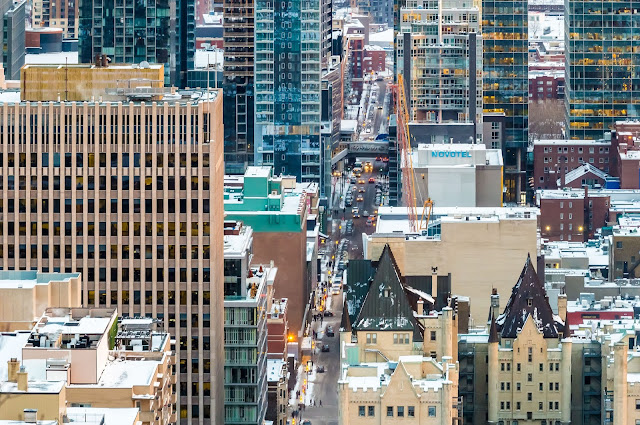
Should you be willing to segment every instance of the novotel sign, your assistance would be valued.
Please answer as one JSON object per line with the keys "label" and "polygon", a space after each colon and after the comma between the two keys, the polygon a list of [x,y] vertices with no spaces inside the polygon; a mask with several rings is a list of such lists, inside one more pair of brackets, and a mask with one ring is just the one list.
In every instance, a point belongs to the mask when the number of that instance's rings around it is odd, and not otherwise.
{"label": "novotel sign", "polygon": [[471,158],[471,153],[468,151],[432,151],[431,153],[431,157],[434,158]]}

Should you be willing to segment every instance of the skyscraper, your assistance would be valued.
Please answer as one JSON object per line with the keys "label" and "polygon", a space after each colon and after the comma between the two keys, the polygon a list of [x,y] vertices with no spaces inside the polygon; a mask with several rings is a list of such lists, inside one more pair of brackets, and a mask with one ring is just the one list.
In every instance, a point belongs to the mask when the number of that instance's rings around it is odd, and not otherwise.
{"label": "skyscraper", "polygon": [[640,99],[640,76],[637,70],[637,65],[640,60],[640,52],[636,46],[639,37],[635,29],[640,23],[636,10],[637,6],[628,1],[624,2],[604,1],[594,5],[588,2],[571,0],[565,3],[566,89],[565,103],[566,113],[566,129],[570,139],[601,139],[605,132],[611,131],[615,121],[630,118],[637,118],[640,114],[636,106]]}
{"label": "skyscraper", "polygon": [[180,0],[173,2],[166,0],[159,0],[147,3],[130,0],[86,0],[81,2],[79,10],[79,63],[92,63],[97,55],[107,55],[113,63],[139,63],[143,61],[165,65],[165,83],[177,86],[186,85],[187,70],[193,69],[195,50],[195,0]]}
{"label": "skyscraper", "polygon": [[[175,340],[177,405],[181,424],[223,424],[223,402],[223,234],[222,96],[219,90],[212,93],[188,91],[165,95],[162,86],[140,89],[130,88],[114,91],[122,97],[116,100],[59,102],[51,99],[35,102],[21,101],[12,93],[0,93],[0,182],[0,267],[4,270],[33,268],[43,272],[81,272],[84,279],[82,298],[84,306],[117,307],[119,315],[159,318]],[[102,68],[86,67],[86,73],[101,72]],[[160,76],[163,66],[150,65]],[[61,66],[58,80],[64,80],[65,69]],[[32,124],[25,128],[16,117]]]}
{"label": "skyscraper", "polygon": [[405,81],[405,88],[411,120],[434,123],[476,123],[475,137],[476,141],[482,134],[482,39],[480,35],[479,8],[468,0],[419,0],[402,8],[400,32],[396,41],[398,62],[397,66],[398,72],[403,74]]}
{"label": "skyscraper", "polygon": [[274,173],[292,175],[302,182],[311,181],[321,183],[321,125],[322,31],[321,0],[290,0],[284,1],[256,0],[256,36],[255,47],[256,51],[255,84],[256,99],[255,104],[255,152],[257,165],[273,165]]}
{"label": "skyscraper", "polygon": [[528,12],[527,1],[482,0],[482,33],[484,44],[483,77],[483,102],[484,112],[491,113],[496,112],[505,114],[505,144],[503,148],[505,197],[505,202],[519,202],[523,200],[526,182],[526,160],[528,137]]}
{"label": "skyscraper", "polygon": [[223,86],[224,96],[224,137],[225,169],[228,174],[243,174],[247,166],[253,165],[254,159],[254,0],[224,0],[223,44],[224,48]]}
{"label": "skyscraper", "polygon": [[20,70],[25,62],[25,15],[26,1],[22,0],[13,4],[13,6],[3,15],[3,62],[7,79],[12,79],[16,80],[20,79]]}

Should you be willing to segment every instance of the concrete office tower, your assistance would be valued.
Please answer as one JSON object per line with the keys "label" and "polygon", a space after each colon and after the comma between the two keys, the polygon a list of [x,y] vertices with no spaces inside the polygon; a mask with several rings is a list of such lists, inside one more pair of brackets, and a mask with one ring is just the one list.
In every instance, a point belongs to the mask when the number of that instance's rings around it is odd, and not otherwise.
{"label": "concrete office tower", "polygon": [[[116,307],[122,316],[147,316],[163,319],[165,328],[176,340],[178,406],[181,423],[221,424],[223,413],[223,301],[222,297],[223,263],[222,239],[223,217],[222,98],[219,90],[204,93],[191,91],[163,95],[158,89],[148,102],[141,102],[151,91],[134,89],[123,93],[122,101],[49,102],[35,103],[14,100],[0,105],[1,140],[0,145],[1,206],[0,266],[4,269],[37,269],[41,271],[81,272],[84,278],[83,305]],[[13,100],[15,93],[0,93],[0,99]],[[9,222],[18,223],[17,229],[10,233]]]}
{"label": "concrete office tower", "polygon": [[[626,1],[621,2],[604,1],[595,6],[588,2],[571,0],[565,3],[566,92],[565,101],[567,134],[570,139],[602,139],[605,132],[611,131],[615,122],[640,116],[636,106],[638,102],[637,88],[640,83],[634,66],[640,59],[640,53],[635,45],[639,37],[633,28],[638,25],[637,4]],[[610,18],[603,21],[603,15]]]}
{"label": "concrete office tower", "polygon": [[243,174],[247,166],[254,165],[254,42],[255,23],[254,10],[254,0],[223,0],[223,37],[224,59],[223,71],[224,111],[224,137],[225,169],[227,174]]}
{"label": "concrete office tower", "polygon": [[21,2],[17,2],[3,15],[3,64],[5,71],[5,79],[16,80],[20,79],[20,68],[25,64],[25,28],[26,16],[25,12],[26,4],[26,0],[22,0]]}
{"label": "concrete office tower", "polygon": [[480,14],[479,5],[469,0],[411,0],[400,11],[400,30],[396,40],[397,50],[397,69],[399,74],[403,74],[410,117],[412,121],[440,123],[475,123],[475,139],[482,140],[482,38],[480,34]]}
{"label": "concrete office tower", "polygon": [[290,0],[286,1],[256,0],[256,56],[255,81],[256,85],[255,128],[256,165],[272,165],[276,174],[294,175],[299,182],[316,182],[322,186],[321,159],[321,88],[322,68],[321,64],[322,38],[321,0]]}
{"label": "concrete office tower", "polygon": [[517,0],[510,2],[482,0],[482,32],[484,53],[483,58],[483,105],[485,113],[504,113],[504,143],[503,147],[505,199],[506,202],[521,202],[526,194],[526,161],[528,138],[528,16],[527,1]]}
{"label": "concrete office tower", "polygon": [[194,68],[195,43],[195,0],[180,0],[173,2],[162,0],[147,3],[130,0],[87,0],[81,2],[79,9],[79,63],[93,63],[97,55],[107,55],[112,63],[139,63],[144,62],[163,64],[165,68],[164,84],[182,87],[186,84],[187,70]]}

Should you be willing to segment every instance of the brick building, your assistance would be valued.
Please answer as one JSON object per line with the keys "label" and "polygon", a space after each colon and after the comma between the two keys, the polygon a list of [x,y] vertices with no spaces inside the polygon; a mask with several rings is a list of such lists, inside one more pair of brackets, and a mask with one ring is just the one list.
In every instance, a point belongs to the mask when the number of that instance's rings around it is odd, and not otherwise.
{"label": "brick building", "polygon": [[382,47],[378,46],[367,45],[364,49],[364,73],[373,73],[385,71],[386,55],[386,51]]}
{"label": "brick building", "polygon": [[565,86],[564,75],[564,70],[560,71],[554,71],[529,71],[529,98],[531,101],[558,100],[564,99],[564,90]]}
{"label": "brick building", "polygon": [[596,230],[607,224],[609,214],[610,196],[595,193],[590,194],[588,188],[584,189],[567,189],[560,191],[550,191],[538,190],[536,197],[537,204],[540,208],[539,227],[543,238],[553,241],[563,240],[570,241],[585,241],[594,237]]}

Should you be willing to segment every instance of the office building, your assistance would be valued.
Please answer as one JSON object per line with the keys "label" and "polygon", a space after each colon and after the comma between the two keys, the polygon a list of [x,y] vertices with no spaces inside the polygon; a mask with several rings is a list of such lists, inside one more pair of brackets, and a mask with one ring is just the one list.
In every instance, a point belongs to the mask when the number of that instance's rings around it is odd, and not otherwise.
{"label": "office building", "polygon": [[[82,281],[80,273],[63,274],[59,273],[40,273],[36,271],[13,271],[1,270],[0,275],[0,332],[10,332],[18,330],[30,330],[46,308],[73,308],[81,306],[81,299]],[[8,227],[14,226],[13,221]]]}
{"label": "office building", "polygon": [[[238,0],[224,0],[223,5],[223,41],[224,57],[223,74],[224,78],[223,87],[224,97],[224,158],[226,174],[243,174],[247,166],[254,165],[254,108],[255,95],[254,78],[255,28],[256,22],[262,21],[260,16],[254,14],[255,0],[242,1]],[[273,67],[273,57],[265,60],[270,60]]]}
{"label": "office building", "polygon": [[267,307],[269,287],[273,288],[278,269],[272,266],[252,265],[253,249],[253,232],[251,228],[238,223],[233,229],[225,230],[224,243],[224,259],[225,281],[224,285],[225,379],[225,424],[251,424],[260,425],[264,423],[267,407]]}
{"label": "office building", "polygon": [[274,287],[278,297],[287,298],[287,313],[289,329],[296,343],[301,336],[305,324],[310,318],[308,307],[311,294],[317,282],[317,241],[307,241],[307,232],[316,230],[319,205],[318,188],[315,184],[297,183],[294,177],[273,177],[271,167],[248,167],[244,176],[226,176],[224,202],[225,219],[230,222],[227,226],[236,227],[235,220],[253,228],[254,263],[268,264],[273,260],[279,265],[278,281]]}
{"label": "office building", "polygon": [[164,84],[182,87],[186,85],[187,71],[194,68],[195,42],[195,0],[180,0],[174,4],[166,0],[160,0],[149,4],[137,3],[132,0],[90,0],[80,3],[78,16],[79,24],[78,35],[79,63],[94,63],[97,56],[106,55],[113,64],[149,62],[164,65]]}
{"label": "office building", "polygon": [[255,4],[256,27],[255,40],[255,96],[255,164],[274,166],[274,173],[296,176],[297,181],[318,183],[321,187],[324,178],[321,167],[323,152],[321,145],[321,103],[322,55],[323,49],[321,0],[292,1],[283,3],[266,0],[257,0]]}
{"label": "office building", "polygon": [[34,0],[32,3],[31,19],[32,27],[36,29],[49,28],[59,28],[62,32],[62,36],[66,39],[74,39],[78,37],[79,19],[79,11],[80,1],[73,0],[56,5],[57,4],[44,0]]}
{"label": "office building", "polygon": [[505,202],[523,202],[526,198],[526,186],[528,130],[528,2],[520,0],[509,2],[482,0],[483,69],[483,107],[485,113],[504,113],[504,144],[503,149],[505,198]]}
{"label": "office building", "polygon": [[286,425],[287,418],[288,396],[288,374],[286,362],[280,359],[268,359],[267,366],[268,373],[267,377],[268,385],[268,405],[265,420],[272,421],[274,425]]}
{"label": "office building", "polygon": [[[513,276],[519,273],[522,259],[529,253],[537,253],[537,208],[516,208],[440,207],[436,205],[433,209],[427,228],[414,233],[410,230],[406,207],[380,207],[376,230],[364,240],[364,259],[377,259],[387,243],[390,246],[402,276],[406,279],[429,280],[434,272],[439,276],[451,276],[451,293],[468,297],[474,301],[471,307],[471,317],[476,326],[486,323],[489,309],[489,302],[483,302],[483,295],[495,288],[502,293],[508,293],[513,285]],[[418,220],[422,214],[421,206],[418,210]]]}
{"label": "office building", "polygon": [[20,68],[25,64],[25,53],[26,49],[25,44],[26,1],[24,0],[15,3],[3,16],[3,66],[5,70],[5,78],[12,80],[20,80]]}
{"label": "office building", "polygon": [[[220,91],[182,91],[167,93],[160,90],[130,88],[121,92],[121,101],[31,102],[19,100],[19,92],[1,92],[0,121],[3,125],[0,158],[2,182],[1,217],[2,270],[36,268],[44,272],[81,272],[84,280],[82,299],[85,306],[117,307],[121,316],[147,316],[163,320],[165,329],[176,339],[178,403],[182,423],[222,423],[223,345],[215,343],[223,336],[223,299],[215,295],[222,290],[223,272],[222,232],[223,225],[222,98]],[[34,124],[24,130],[16,116]],[[10,234],[9,222],[20,223]]]}
{"label": "office building", "polygon": [[482,144],[420,144],[412,151],[410,160],[413,166],[415,177],[416,204],[421,205],[429,198],[438,206],[445,207],[500,207],[502,203],[502,152],[497,149],[488,149]]}
{"label": "office building", "polygon": [[[601,139],[607,131],[613,129],[615,121],[639,116],[634,105],[637,101],[635,93],[638,82],[633,66],[638,60],[638,53],[632,44],[637,37],[633,30],[631,23],[635,22],[634,5],[624,2],[605,1],[595,7],[588,2],[576,1],[567,1],[565,5],[565,45],[567,62],[565,107],[566,111],[566,131],[569,139]],[[610,20],[602,21],[602,15],[610,16]]]}
{"label": "office building", "polygon": [[467,0],[443,0],[435,1],[421,0],[409,3],[400,10],[401,19],[400,31],[397,35],[397,73],[403,75],[405,82],[405,91],[410,120],[419,122],[448,123],[454,122],[471,123],[475,124],[475,139],[482,140],[482,37],[480,33],[480,14],[479,5]]}
{"label": "office building", "polygon": [[4,359],[0,367],[0,399],[5,401],[0,409],[0,420],[19,419],[21,414],[33,409],[39,420],[51,420],[65,415],[69,407],[112,409],[136,408],[140,425],[164,425],[176,422],[173,371],[175,363],[168,333],[157,330],[153,319],[125,319],[118,321],[116,310],[111,308],[51,308],[46,310],[31,331],[0,335],[0,358]]}

